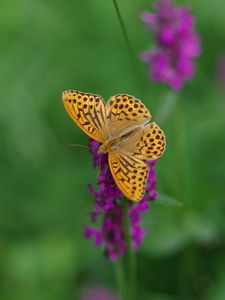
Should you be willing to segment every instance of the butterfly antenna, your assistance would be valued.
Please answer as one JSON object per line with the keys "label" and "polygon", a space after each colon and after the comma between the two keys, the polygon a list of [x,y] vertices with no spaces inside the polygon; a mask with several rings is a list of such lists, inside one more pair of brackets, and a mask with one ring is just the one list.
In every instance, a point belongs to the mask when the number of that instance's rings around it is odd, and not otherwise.
{"label": "butterfly antenna", "polygon": [[80,147],[87,148],[88,150],[89,147],[85,145],[75,144],[68,144],[69,146],[76,147]]}
{"label": "butterfly antenna", "polygon": [[80,147],[88,149],[90,149],[92,152],[93,150],[96,151],[99,149],[95,147],[91,147],[91,150],[89,146],[78,144],[68,144],[69,146],[76,147]]}

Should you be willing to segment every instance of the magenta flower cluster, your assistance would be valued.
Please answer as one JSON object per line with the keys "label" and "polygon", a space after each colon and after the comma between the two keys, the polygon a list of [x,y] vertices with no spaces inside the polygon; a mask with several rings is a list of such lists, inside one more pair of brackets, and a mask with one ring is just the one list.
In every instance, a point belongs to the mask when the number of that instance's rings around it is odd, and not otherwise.
{"label": "magenta flower cluster", "polygon": [[200,40],[198,34],[194,31],[195,19],[187,7],[178,7],[170,0],[160,0],[154,4],[155,13],[144,12],[141,17],[146,24],[148,29],[150,29],[154,34],[155,44],[155,48],[154,48],[142,53],[142,59],[149,64],[149,75],[151,80],[158,82],[166,82],[173,90],[180,90],[183,86],[185,81],[193,78],[195,71],[195,67],[193,59],[201,54]]}
{"label": "magenta flower cluster", "polygon": [[224,88],[225,86],[225,55],[223,55],[219,57],[218,61],[218,65],[217,72],[219,82]]}
{"label": "magenta flower cluster", "polygon": [[[106,256],[112,261],[116,261],[119,256],[123,256],[125,254],[126,246],[124,227],[123,201],[128,201],[127,199],[120,197],[123,195],[116,185],[110,172],[108,165],[107,155],[99,155],[96,150],[98,149],[99,143],[91,139],[89,145],[93,160],[93,164],[95,168],[99,166],[99,172],[97,184],[99,189],[95,190],[92,185],[89,185],[89,189],[95,199],[94,207],[90,214],[91,220],[96,226],[86,226],[84,231],[85,237],[93,239],[95,244],[103,246]],[[148,179],[145,196],[136,204],[130,202],[128,216],[129,214],[130,231],[132,242],[132,249],[135,250],[140,246],[146,234],[146,230],[141,227],[141,214],[149,209],[149,200],[157,197],[155,190],[156,178],[154,168],[155,161],[150,162],[148,162],[150,166],[150,173]]]}
{"label": "magenta flower cluster", "polygon": [[80,300],[118,300],[118,298],[116,294],[110,291],[103,287],[99,286],[93,286],[95,287],[91,287],[87,288],[82,292]]}

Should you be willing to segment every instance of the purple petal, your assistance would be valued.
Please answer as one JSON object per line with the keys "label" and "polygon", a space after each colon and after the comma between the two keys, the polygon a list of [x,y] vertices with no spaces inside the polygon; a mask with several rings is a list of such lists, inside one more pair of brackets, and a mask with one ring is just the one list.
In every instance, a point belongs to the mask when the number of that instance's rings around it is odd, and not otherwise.
{"label": "purple petal", "polygon": [[145,23],[151,27],[152,26],[156,25],[158,21],[158,19],[157,15],[152,13],[146,12],[144,12],[141,16],[141,18]]}

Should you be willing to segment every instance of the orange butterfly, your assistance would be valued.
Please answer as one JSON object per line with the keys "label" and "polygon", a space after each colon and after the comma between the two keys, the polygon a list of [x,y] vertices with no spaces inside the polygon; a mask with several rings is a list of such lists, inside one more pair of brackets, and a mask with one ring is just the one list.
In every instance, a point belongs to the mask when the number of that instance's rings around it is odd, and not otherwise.
{"label": "orange butterfly", "polygon": [[149,167],[144,160],[153,160],[159,158],[164,152],[166,143],[164,134],[158,125],[154,122],[147,124],[150,120],[151,116],[148,110],[142,102],[134,97],[126,94],[119,94],[111,97],[106,104],[100,95],[85,93],[75,90],[67,90],[63,92],[62,98],[65,108],[72,119],[88,136],[101,143],[98,152],[103,154],[108,153],[108,161],[111,173],[117,185],[123,194],[130,200],[137,201],[143,197],[148,176],[149,171]]}

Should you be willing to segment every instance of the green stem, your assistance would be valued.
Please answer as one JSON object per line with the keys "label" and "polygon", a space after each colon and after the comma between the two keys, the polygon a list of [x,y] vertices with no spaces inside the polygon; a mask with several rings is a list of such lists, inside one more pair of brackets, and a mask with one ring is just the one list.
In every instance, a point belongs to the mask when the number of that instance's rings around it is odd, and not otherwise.
{"label": "green stem", "polygon": [[123,263],[121,258],[120,257],[116,263],[116,274],[118,290],[119,296],[119,300],[124,300],[126,299],[125,294],[125,287],[124,272],[124,268]]}
{"label": "green stem", "polygon": [[171,92],[172,91],[168,92],[167,92],[164,97],[160,107],[155,119],[160,125],[164,124],[167,120],[168,121],[176,108],[177,100],[178,102],[178,97],[177,93]]}
{"label": "green stem", "polygon": [[122,32],[128,49],[133,66],[134,70],[134,73],[136,78],[137,84],[139,88],[143,98],[144,98],[145,93],[144,92],[144,86],[141,75],[138,65],[135,52],[134,50],[131,42],[124,24],[123,19],[118,6],[117,0],[113,0],[113,3],[116,11],[117,17],[118,17]]}
{"label": "green stem", "polygon": [[183,115],[182,99],[179,99],[176,104],[173,114],[174,130],[173,132],[174,136],[174,151],[176,159],[175,163],[176,167],[176,171],[177,177],[175,185],[175,190],[178,200],[182,202],[186,206],[186,210],[188,209],[187,205],[191,204],[191,199],[194,199],[194,196],[192,194],[192,189],[189,187],[193,185],[191,181],[194,173],[190,171],[191,164],[190,166],[189,152],[189,145],[187,142],[187,137],[188,139],[186,127],[187,126],[184,114]]}
{"label": "green stem", "polygon": [[125,198],[123,202],[124,204],[124,210],[125,230],[125,236],[127,244],[127,248],[126,257],[127,257],[126,262],[126,266],[128,271],[127,273],[128,279],[127,296],[129,300],[136,300],[136,279],[137,281],[136,275],[137,271],[136,264],[136,258],[135,254],[132,250],[132,242],[130,229],[129,214],[129,201]]}

